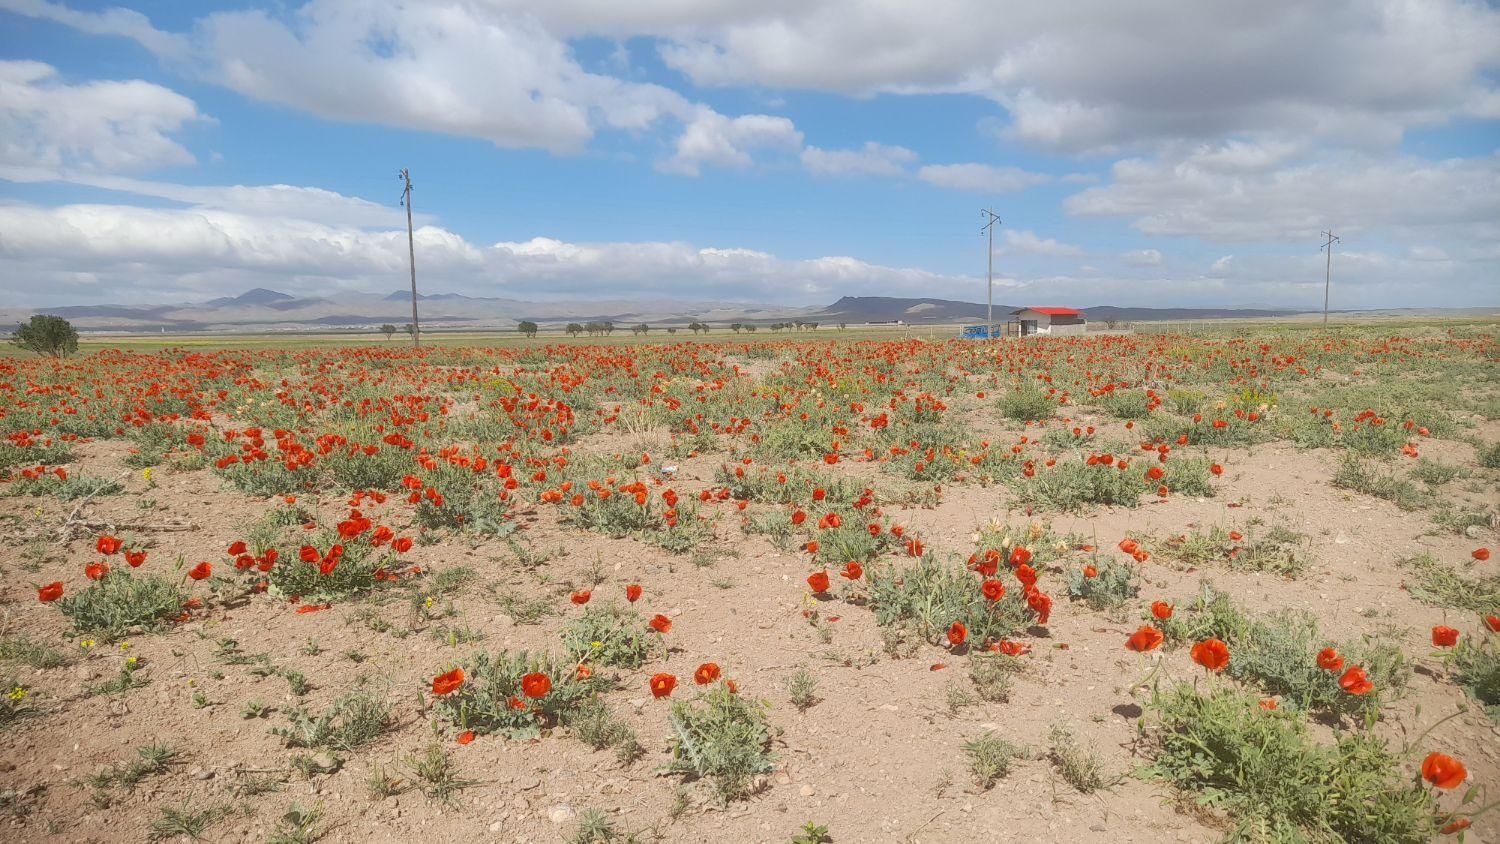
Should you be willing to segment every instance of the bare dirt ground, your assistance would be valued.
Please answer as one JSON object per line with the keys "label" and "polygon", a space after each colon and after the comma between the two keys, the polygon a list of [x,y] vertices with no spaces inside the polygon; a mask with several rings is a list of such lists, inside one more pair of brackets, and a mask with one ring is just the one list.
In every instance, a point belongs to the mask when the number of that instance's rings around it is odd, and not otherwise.
{"label": "bare dirt ground", "polygon": [[[0,731],[0,837],[14,841],[132,841],[177,837],[160,823],[163,809],[216,812],[202,838],[223,842],[271,840],[291,806],[319,812],[315,828],[324,840],[549,842],[570,839],[586,809],[609,816],[620,839],[785,843],[808,820],[827,826],[834,841],[1208,842],[1222,839],[1231,822],[1139,769],[1150,762],[1141,738],[1151,692],[1134,687],[1160,661],[1156,683],[1225,684],[1192,664],[1186,646],[1137,654],[1122,646],[1152,600],[1187,605],[1206,578],[1253,614],[1291,608],[1309,611],[1328,635],[1344,642],[1373,636],[1398,645],[1414,667],[1404,688],[1387,696],[1375,731],[1395,745],[1464,705],[1468,711],[1439,725],[1421,744],[1463,758],[1471,785],[1500,782],[1500,746],[1494,721],[1456,684],[1435,654],[1429,630],[1446,624],[1475,639],[1487,636],[1481,616],[1419,601],[1406,591],[1415,573],[1402,561],[1426,553],[1476,579],[1500,577],[1500,560],[1472,561],[1473,549],[1497,545],[1493,523],[1462,531],[1435,528],[1431,510],[1415,510],[1333,485],[1340,454],[1282,440],[1209,450],[1225,469],[1210,497],[1145,495],[1139,507],[1092,505],[1073,513],[1031,506],[1009,485],[947,481],[931,505],[884,503],[881,515],[941,552],[967,557],[981,528],[996,521],[1081,536],[1108,554],[1125,535],[1164,538],[1212,526],[1245,531],[1272,524],[1292,532],[1307,567],[1299,576],[1145,562],[1138,594],[1123,609],[1100,611],[1068,598],[1065,582],[1086,555],[1064,556],[1040,575],[1056,606],[1049,621],[1018,636],[1031,648],[1006,702],[953,701],[968,684],[968,653],[931,640],[895,659],[869,606],[809,596],[807,553],[745,530],[733,499],[700,507],[713,535],[690,554],[674,554],[634,536],[612,538],[566,524],[563,510],[529,501],[512,512],[517,531],[506,538],[437,530],[402,557],[432,576],[464,566],[474,579],[436,600],[442,613],[417,613],[404,592],[389,601],[347,600],[315,613],[264,595],[232,607],[210,602],[186,621],[109,643],[78,634],[57,607],[37,601],[37,587],[60,580],[70,595],[89,586],[84,567],[100,559],[94,529],[73,530],[68,541],[33,540],[75,518],[102,525],[187,523],[191,530],[148,530],[151,565],[226,559],[222,552],[283,499],[240,492],[208,469],[156,465],[149,478],[124,463],[136,444],[97,436],[71,449],[70,475],[121,479],[125,491],[79,504],[42,495],[0,498],[12,538],[0,547],[2,631],[60,650],[65,664],[43,668],[7,661],[0,673],[26,689],[29,711]],[[431,678],[481,652],[555,649],[568,622],[586,612],[567,597],[594,581],[590,606],[622,602],[626,583],[644,587],[637,611],[671,618],[667,654],[619,675],[602,696],[637,735],[645,755],[630,765],[569,737],[567,726],[526,742],[486,734],[465,745],[433,713]],[[701,788],[665,772],[670,699],[652,699],[645,678],[663,671],[680,678],[674,698],[691,697],[694,668],[715,661],[745,696],[768,701],[774,766],[749,797],[720,804]],[[315,712],[360,686],[374,688],[390,703],[394,723],[374,742],[336,756],[337,770],[304,776],[282,738],[270,732],[298,705]],[[1479,468],[1476,446],[1500,441],[1500,423],[1470,414],[1462,433],[1423,441],[1421,456],[1467,469],[1468,480],[1450,490],[1455,505],[1494,512],[1496,470]],[[1048,426],[1022,427],[995,412],[992,395],[960,407],[970,432],[1006,441],[1069,424],[1098,426],[1098,440],[1139,438],[1099,407],[1064,408]],[[1111,783],[1086,795],[1069,784],[1046,753],[1049,731],[1060,724],[1096,756]],[[990,730],[1031,751],[991,790],[973,784],[963,744]],[[655,456],[641,476],[672,463],[671,488],[694,502],[731,458],[726,450],[694,456]],[[165,769],[130,785],[95,786],[89,779],[156,741],[179,751]],[[410,766],[436,741],[467,785],[447,800],[427,795]],[[306,676],[312,689],[295,696],[284,677],[225,661],[224,641]],[[302,492],[296,502],[328,526],[346,517],[347,491]],[[877,463],[801,460],[798,464],[880,485],[891,479]],[[576,451],[609,458],[643,436],[604,429],[580,439]],[[413,508],[394,491],[386,502],[360,508],[380,524],[410,527]],[[790,699],[788,680],[803,667],[816,679],[816,703],[800,710]],[[133,658],[145,684],[120,692],[88,691],[116,675]],[[1469,841],[1500,841],[1500,825],[1488,814],[1468,830]],[[394,796],[373,795],[368,782],[378,771],[402,782]],[[514,545],[560,554],[530,567],[517,564]],[[743,360],[740,378],[765,379],[784,369]],[[462,625],[475,639],[449,645],[436,632]],[[250,702],[264,705],[267,717],[245,717]],[[296,545],[280,548],[285,564],[296,563]]]}

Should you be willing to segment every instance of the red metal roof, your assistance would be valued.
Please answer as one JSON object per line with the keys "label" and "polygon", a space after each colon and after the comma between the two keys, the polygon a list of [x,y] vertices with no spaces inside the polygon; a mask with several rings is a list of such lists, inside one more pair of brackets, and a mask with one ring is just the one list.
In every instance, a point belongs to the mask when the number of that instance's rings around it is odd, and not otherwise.
{"label": "red metal roof", "polygon": [[[1077,316],[1082,315],[1082,311],[1074,309],[1062,307],[1043,307],[1029,306],[1021,310],[1027,310],[1051,316]],[[1020,311],[1015,312],[1020,314]]]}

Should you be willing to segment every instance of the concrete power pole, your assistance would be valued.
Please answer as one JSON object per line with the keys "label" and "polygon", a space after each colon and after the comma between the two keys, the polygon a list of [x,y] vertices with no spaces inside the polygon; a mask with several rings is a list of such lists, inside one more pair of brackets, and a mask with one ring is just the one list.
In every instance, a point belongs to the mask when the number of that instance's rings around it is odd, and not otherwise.
{"label": "concrete power pole", "polygon": [[407,211],[411,290],[412,320],[412,336],[415,347],[420,348],[420,328],[418,318],[417,294],[414,253],[414,239],[412,223],[411,196],[412,187],[407,169],[403,168],[398,176],[405,182],[401,200]]}
{"label": "concrete power pole", "polygon": [[985,216],[987,221],[982,229],[988,236],[988,244],[987,259],[988,263],[987,278],[987,321],[985,335],[986,339],[992,339],[993,315],[993,227],[997,224],[1003,224],[999,217],[995,215],[992,209],[982,209],[981,214]]}
{"label": "concrete power pole", "polygon": [[1332,246],[1336,243],[1340,242],[1340,238],[1334,235],[1330,229],[1321,233],[1327,239],[1320,249],[1327,252],[1325,268],[1325,301],[1323,311],[1323,324],[1327,326],[1329,307],[1329,294],[1331,283],[1331,264]]}

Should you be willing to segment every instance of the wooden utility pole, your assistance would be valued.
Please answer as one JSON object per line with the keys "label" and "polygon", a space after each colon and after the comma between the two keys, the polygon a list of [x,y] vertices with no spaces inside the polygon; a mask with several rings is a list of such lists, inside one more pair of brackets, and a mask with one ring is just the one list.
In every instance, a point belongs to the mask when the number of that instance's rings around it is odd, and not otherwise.
{"label": "wooden utility pole", "polygon": [[417,294],[414,251],[414,241],[411,204],[411,193],[412,187],[407,169],[403,168],[398,176],[405,182],[401,200],[407,211],[411,293],[412,319],[412,336],[415,347],[420,348],[420,329],[418,317]]}
{"label": "wooden utility pole", "polygon": [[1323,325],[1328,324],[1329,300],[1329,294],[1331,283],[1331,258],[1333,245],[1341,240],[1329,230],[1321,232],[1326,240],[1321,248],[1327,252],[1325,268],[1325,300],[1323,312]]}
{"label": "wooden utility pole", "polygon": [[988,263],[987,278],[987,321],[985,335],[986,339],[992,339],[993,323],[993,226],[1003,223],[992,209],[982,209],[981,213],[988,219],[982,231],[988,233],[988,244],[987,259]]}

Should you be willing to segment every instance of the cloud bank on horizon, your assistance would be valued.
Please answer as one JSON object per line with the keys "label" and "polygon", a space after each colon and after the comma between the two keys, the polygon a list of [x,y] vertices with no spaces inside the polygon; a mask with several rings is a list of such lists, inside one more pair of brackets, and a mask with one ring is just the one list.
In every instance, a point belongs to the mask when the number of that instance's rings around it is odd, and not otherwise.
{"label": "cloud bank on horizon", "polygon": [[406,274],[405,213],[397,204],[396,169],[414,172],[419,282],[427,291],[537,299],[663,297],[813,305],[845,295],[933,296],[983,301],[985,257],[978,208],[994,205],[1005,222],[995,243],[997,297],[1074,304],[1318,307],[1322,298],[1319,230],[1332,226],[1344,239],[1335,259],[1335,307],[1496,305],[1500,258],[1500,8],[1470,0],[1235,3],[1087,2],[1059,8],[994,0],[766,2],[439,0],[422,3],[327,0],[243,5],[148,3],[102,10],[50,0],[0,0],[0,253],[8,263],[6,298],[24,306],[197,300],[263,286],[303,294],[394,290]]}

